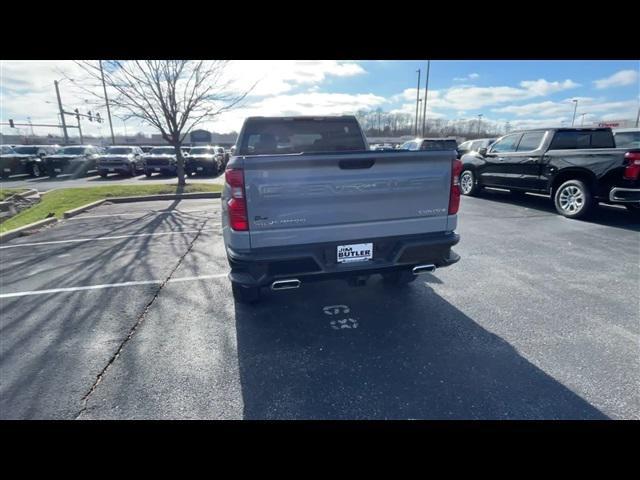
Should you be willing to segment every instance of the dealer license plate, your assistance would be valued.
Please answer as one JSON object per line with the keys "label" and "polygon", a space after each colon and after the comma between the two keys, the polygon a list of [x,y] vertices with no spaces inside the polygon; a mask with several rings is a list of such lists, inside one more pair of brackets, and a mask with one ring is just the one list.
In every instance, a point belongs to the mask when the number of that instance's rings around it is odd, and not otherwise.
{"label": "dealer license plate", "polygon": [[337,263],[345,263],[365,261],[372,260],[373,254],[373,243],[364,243],[360,244],[342,245],[337,246]]}

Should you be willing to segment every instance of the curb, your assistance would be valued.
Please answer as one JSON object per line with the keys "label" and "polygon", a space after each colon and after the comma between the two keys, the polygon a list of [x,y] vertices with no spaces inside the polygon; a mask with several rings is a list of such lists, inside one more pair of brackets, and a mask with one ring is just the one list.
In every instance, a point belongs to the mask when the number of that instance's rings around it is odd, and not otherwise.
{"label": "curb", "polygon": [[193,199],[210,198],[220,198],[221,194],[220,192],[195,192],[197,193],[175,194],[152,195],[146,196],[124,197],[113,197],[99,200],[67,211],[63,213],[63,218],[67,219],[85,211],[96,207],[106,202],[109,203],[126,203],[150,201],[165,200]]}
{"label": "curb", "polygon": [[70,218],[92,208],[96,207],[104,203],[106,199],[102,199],[76,208],[71,210],[65,211],[63,214],[63,218]]}
{"label": "curb", "polygon": [[[146,201],[167,200],[221,198],[221,192],[197,192],[195,193],[173,194],[156,195],[129,197],[116,197],[99,200],[64,212],[62,217],[65,219],[70,218],[83,212],[96,207],[106,202],[117,203],[142,202]],[[0,234],[0,243],[21,236],[24,231],[57,222],[58,218],[52,217]]]}
{"label": "curb", "polygon": [[7,201],[17,196],[22,198],[30,196],[39,193],[38,190],[33,189],[29,189],[24,192],[16,193],[5,199],[4,201]]}
{"label": "curb", "polygon": [[3,243],[8,240],[21,236],[23,232],[27,231],[54,223],[55,223],[59,220],[55,217],[51,217],[18,228],[4,233],[0,235],[0,243]]}
{"label": "curb", "polygon": [[127,197],[120,197],[106,198],[105,201],[115,203],[143,202],[146,201],[171,200],[192,199],[220,198],[221,194],[220,192],[198,192],[194,193],[174,194],[164,194],[143,196]]}

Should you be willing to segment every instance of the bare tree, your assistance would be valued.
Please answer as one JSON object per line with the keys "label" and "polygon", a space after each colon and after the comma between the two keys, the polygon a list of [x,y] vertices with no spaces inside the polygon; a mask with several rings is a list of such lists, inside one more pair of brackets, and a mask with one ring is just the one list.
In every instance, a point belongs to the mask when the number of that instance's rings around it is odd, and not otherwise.
{"label": "bare tree", "polygon": [[86,74],[87,78],[79,82],[77,78],[73,83],[79,88],[103,101],[101,86],[104,72],[104,82],[109,92],[109,104],[114,110],[122,112],[125,119],[136,118],[156,128],[160,133],[165,141],[174,147],[177,159],[178,184],[182,186],[186,184],[185,178],[184,159],[181,148],[183,142],[194,127],[232,108],[245,98],[253,87],[242,93],[232,92],[229,80],[225,79],[225,72],[228,61],[162,60],[124,61],[111,60],[102,62],[102,68],[98,61],[79,61],[75,62]]}

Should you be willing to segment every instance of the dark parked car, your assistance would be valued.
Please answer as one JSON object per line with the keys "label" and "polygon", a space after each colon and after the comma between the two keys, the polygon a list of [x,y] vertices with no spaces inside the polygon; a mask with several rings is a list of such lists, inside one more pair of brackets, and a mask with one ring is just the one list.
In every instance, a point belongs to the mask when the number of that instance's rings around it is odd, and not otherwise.
{"label": "dark parked car", "polygon": [[132,146],[114,146],[107,148],[106,153],[100,156],[97,161],[97,166],[98,174],[104,178],[110,173],[118,173],[133,176],[144,172],[144,168],[143,153],[140,147]]}
{"label": "dark parked car", "polygon": [[533,192],[550,194],[559,213],[570,218],[584,218],[598,201],[624,205],[633,212],[640,212],[640,149],[616,148],[611,128],[548,128],[511,133],[498,139],[491,147],[462,156],[463,170],[460,176],[460,187],[463,194],[472,195],[485,186],[505,188],[515,193]]}
{"label": "dark parked car", "polygon": [[162,147],[154,147],[149,153],[144,156],[144,172],[147,177],[149,177],[154,173],[159,173],[167,175],[177,175],[177,161],[175,149],[171,146],[164,146]]}
{"label": "dark parked car", "polygon": [[151,151],[154,147],[152,146],[140,146],[141,149],[145,154]]}
{"label": "dark parked car", "polygon": [[457,149],[457,142],[455,138],[416,138],[416,139],[406,142],[400,147],[401,149],[415,151],[419,150],[426,151],[432,151],[455,150]]}
{"label": "dark parked car", "polygon": [[481,148],[488,148],[498,139],[494,138],[486,138],[484,139],[478,139],[466,141],[458,146],[458,158],[460,158],[464,155],[471,152],[477,152]]}
{"label": "dark parked car", "polygon": [[186,175],[198,174],[207,175],[218,175],[224,168],[224,153],[220,154],[215,146],[200,146],[196,147],[193,147],[189,155],[185,160]]}
{"label": "dark parked car", "polygon": [[101,148],[91,145],[64,146],[58,153],[46,157],[45,162],[47,171],[50,176],[54,177],[62,173],[68,173],[77,176],[82,176],[96,168],[96,161],[101,152]]}
{"label": "dark parked car", "polygon": [[55,154],[55,146],[45,145],[22,145],[14,147],[12,153],[2,154],[0,162],[0,169],[3,178],[16,174],[28,174],[34,177],[39,177],[45,174],[46,171],[44,158],[49,155]]}

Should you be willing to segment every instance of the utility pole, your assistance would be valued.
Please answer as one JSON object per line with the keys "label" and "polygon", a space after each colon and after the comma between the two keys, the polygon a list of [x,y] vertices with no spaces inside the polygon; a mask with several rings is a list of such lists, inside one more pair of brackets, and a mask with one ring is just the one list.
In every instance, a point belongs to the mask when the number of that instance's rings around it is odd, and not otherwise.
{"label": "utility pole", "polygon": [[102,64],[102,60],[99,61],[99,62],[102,81],[104,93],[105,101],[107,110],[111,136],[113,146],[114,144],[115,146],[115,139],[113,129],[111,116],[109,104],[104,77],[104,74]]}
{"label": "utility pole", "polygon": [[577,99],[573,99],[572,101],[575,105],[574,107],[574,111],[573,115],[572,122],[571,126],[573,127],[574,126],[577,109],[578,101]]}
{"label": "utility pole", "polygon": [[422,137],[425,137],[426,121],[427,102],[428,96],[429,77],[430,67],[430,60],[428,60],[427,65],[426,82],[425,87],[425,91],[423,107],[422,128]]}
{"label": "utility pole", "polygon": [[421,71],[419,68],[417,71],[418,75],[417,88],[416,109],[415,120],[415,131],[414,133],[417,138],[418,130],[418,116],[419,112],[420,90],[420,79]]}
{"label": "utility pole", "polygon": [[64,116],[64,113],[62,105],[61,98],[59,90],[58,81],[54,79],[54,83],[56,91],[59,108],[60,112],[60,116],[61,118],[65,144],[68,144],[69,141],[68,136],[66,124]]}
{"label": "utility pole", "polygon": [[478,114],[478,136],[480,136],[481,119],[483,115],[484,114]]}

